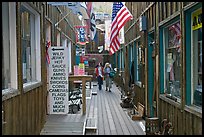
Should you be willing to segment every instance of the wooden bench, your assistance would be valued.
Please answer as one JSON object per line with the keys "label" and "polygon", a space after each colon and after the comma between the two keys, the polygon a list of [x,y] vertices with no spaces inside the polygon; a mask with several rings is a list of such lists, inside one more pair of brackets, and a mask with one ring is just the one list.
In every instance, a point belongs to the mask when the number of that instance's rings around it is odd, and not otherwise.
{"label": "wooden bench", "polygon": [[144,105],[142,105],[139,101],[137,104],[137,108],[134,104],[134,108],[128,112],[128,114],[131,118],[131,119],[135,121],[136,120],[142,120],[144,113]]}

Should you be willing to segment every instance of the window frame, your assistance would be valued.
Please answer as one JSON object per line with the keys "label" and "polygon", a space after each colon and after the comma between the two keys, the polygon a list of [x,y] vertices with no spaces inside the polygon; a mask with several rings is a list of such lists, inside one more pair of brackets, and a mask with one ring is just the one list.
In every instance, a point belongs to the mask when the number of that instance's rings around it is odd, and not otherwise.
{"label": "window frame", "polygon": [[190,91],[191,93],[190,97],[191,95],[191,100],[190,102],[191,106],[194,106],[198,108],[202,109],[202,106],[199,106],[194,103],[194,91],[195,93],[194,88],[194,82],[191,82],[198,79],[195,79],[194,77],[195,73],[194,60],[195,60],[194,57],[195,59],[194,55],[195,51],[194,48],[196,48],[192,45],[194,45],[194,30],[192,28],[193,21],[192,17],[194,13],[200,10],[202,11],[202,7],[198,8],[196,10],[192,11],[190,15],[191,21],[190,26],[191,24],[190,32],[191,30],[191,41],[190,45],[191,49],[190,53],[191,55],[190,59],[191,65],[190,64],[191,70],[191,80],[190,79],[191,83],[191,87]]}
{"label": "window frame", "polygon": [[[28,11],[34,15],[34,20],[31,25],[33,25],[32,27],[34,30],[34,34],[32,34],[34,38],[34,41],[31,37],[31,44],[32,42],[31,49],[35,50],[35,54],[34,56],[30,55],[36,60],[32,62],[31,63],[31,69],[32,67],[31,73],[32,77],[30,82],[24,83],[23,84],[23,88],[25,92],[26,92],[40,85],[41,82],[42,84],[41,77],[41,41],[40,43],[41,36],[38,34],[41,34],[40,27],[41,27],[40,22],[40,14],[35,10],[28,4],[26,3],[22,3],[21,5],[21,9],[22,7],[24,8]],[[33,78],[35,79],[33,82]],[[22,37],[21,38],[22,40]],[[22,48],[22,45],[21,46]],[[23,76],[23,73],[22,74]]]}
{"label": "window frame", "polygon": [[11,55],[9,61],[10,67],[10,82],[11,86],[5,89],[2,89],[2,100],[4,100],[19,94],[18,87],[17,63],[17,43],[16,20],[16,2],[9,2],[8,5],[8,9],[9,15],[8,19],[9,25],[8,32],[9,30],[9,37],[8,39],[10,48],[9,51],[9,56],[12,52],[12,57]]}
{"label": "window frame", "polygon": [[141,43],[140,39],[136,41],[136,63],[135,61],[136,69],[136,80],[135,81],[137,85],[141,87],[142,85],[142,81],[140,76],[139,78],[139,65],[142,65],[142,50]]}
{"label": "window frame", "polygon": [[[171,92],[169,91],[167,91],[167,78],[166,80],[167,76],[166,77],[167,72],[166,72],[167,70],[167,65],[168,67],[167,63],[168,65],[167,59],[168,53],[169,53],[171,52],[167,52],[167,51],[169,47],[167,47],[169,43],[168,44],[169,40],[169,32],[168,34],[169,30],[168,31],[169,27],[179,22],[180,24],[180,20],[178,19],[176,19],[174,20],[170,23],[169,24],[164,26],[162,30],[163,36],[163,56],[164,62],[163,60],[164,65],[163,68],[164,74],[163,72],[164,78],[164,90],[165,88],[164,93],[166,94],[167,92]],[[177,100],[177,102],[181,103],[181,98],[175,96],[172,97],[175,97]],[[179,80],[181,83],[181,78]],[[181,73],[180,76],[182,76]],[[181,52],[180,54],[182,54]],[[181,90],[180,93],[181,94]],[[179,96],[181,97],[181,95]],[[173,56],[173,53],[172,54]],[[180,60],[181,62],[181,59]]]}

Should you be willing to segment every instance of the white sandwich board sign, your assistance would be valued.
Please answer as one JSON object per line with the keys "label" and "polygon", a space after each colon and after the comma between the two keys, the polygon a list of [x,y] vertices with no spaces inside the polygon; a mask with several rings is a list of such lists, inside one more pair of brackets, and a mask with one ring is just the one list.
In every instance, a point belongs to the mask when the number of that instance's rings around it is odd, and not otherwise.
{"label": "white sandwich board sign", "polygon": [[49,69],[49,78],[48,97],[48,113],[51,114],[68,114],[69,109],[68,104],[68,90],[69,92],[68,85],[69,85],[68,78],[68,48],[66,47],[50,47],[48,50],[50,60]]}

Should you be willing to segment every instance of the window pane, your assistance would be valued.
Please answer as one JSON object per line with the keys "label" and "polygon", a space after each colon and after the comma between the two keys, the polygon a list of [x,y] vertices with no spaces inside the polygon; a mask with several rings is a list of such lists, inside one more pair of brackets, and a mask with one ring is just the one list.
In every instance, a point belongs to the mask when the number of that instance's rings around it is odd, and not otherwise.
{"label": "window pane", "polygon": [[142,71],[141,73],[142,69],[142,52],[141,48],[140,41],[138,41],[137,50],[136,48],[137,56],[137,61],[136,59],[137,63],[137,67],[136,71],[138,71],[136,73],[137,77],[137,81],[140,81],[141,83],[141,77]]}
{"label": "window pane", "polygon": [[164,34],[168,36],[165,37],[167,38],[165,44],[166,42],[166,73],[165,71],[166,83],[167,93],[172,95],[173,96],[180,98],[180,88],[181,64],[181,59],[180,61],[181,56],[180,51],[181,45],[180,40],[181,42],[180,35],[180,22],[178,22],[168,27],[166,31],[168,32]]}
{"label": "window pane", "polygon": [[22,18],[21,23],[22,33],[21,37],[22,41],[22,56],[23,64],[22,62],[23,76],[23,83],[25,83],[33,81],[35,77],[34,76],[31,71],[36,72],[34,71],[35,67],[35,51],[34,44],[33,44],[35,39],[34,38],[34,32],[35,34],[34,27],[34,15],[32,14],[22,6],[21,9],[21,16]]}
{"label": "window pane", "polygon": [[10,36],[9,31],[9,3],[7,2],[3,2],[2,5],[2,17],[4,17],[4,19],[2,21],[2,43],[3,47],[2,64],[2,89],[5,89],[10,88],[11,83],[10,78],[10,43],[9,39],[10,41],[9,34]]}
{"label": "window pane", "polygon": [[192,53],[193,59],[193,64],[192,62],[193,68],[193,90],[194,94],[193,103],[198,106],[202,106],[202,28],[198,29],[193,31],[193,55]]}

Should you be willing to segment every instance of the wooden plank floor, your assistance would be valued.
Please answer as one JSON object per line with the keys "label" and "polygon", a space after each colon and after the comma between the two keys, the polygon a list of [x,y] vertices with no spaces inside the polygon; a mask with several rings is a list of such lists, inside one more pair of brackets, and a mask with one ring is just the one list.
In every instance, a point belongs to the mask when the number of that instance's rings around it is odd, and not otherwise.
{"label": "wooden plank floor", "polygon": [[[127,110],[122,108],[120,105],[121,100],[120,99],[121,96],[120,91],[116,86],[114,83],[112,88],[112,92],[108,92],[104,90],[105,88],[105,83],[102,90],[100,91],[98,90],[98,86],[94,86],[93,87],[92,91],[97,91],[97,95],[92,95],[92,97],[89,103],[87,103],[88,105],[87,117],[91,118],[92,117],[97,119],[97,130],[86,130],[85,133],[87,135],[145,135],[144,129],[144,121],[134,121],[128,116],[127,111]],[[94,83],[94,85],[98,84]]]}
{"label": "wooden plank floor", "polygon": [[145,121],[134,121],[127,115],[127,110],[120,106],[121,99],[120,101],[121,94],[120,96],[120,91],[114,83],[112,88],[112,92],[108,92],[104,90],[105,88],[105,81],[103,87],[103,88],[100,92],[98,89],[97,83],[93,81],[92,91],[97,92],[97,95],[91,95],[87,95],[86,104],[86,115],[82,115],[81,110],[77,114],[57,115],[48,115],[44,127],[41,132],[41,135],[84,135],[82,134],[89,135],[146,135],[142,128]]}

